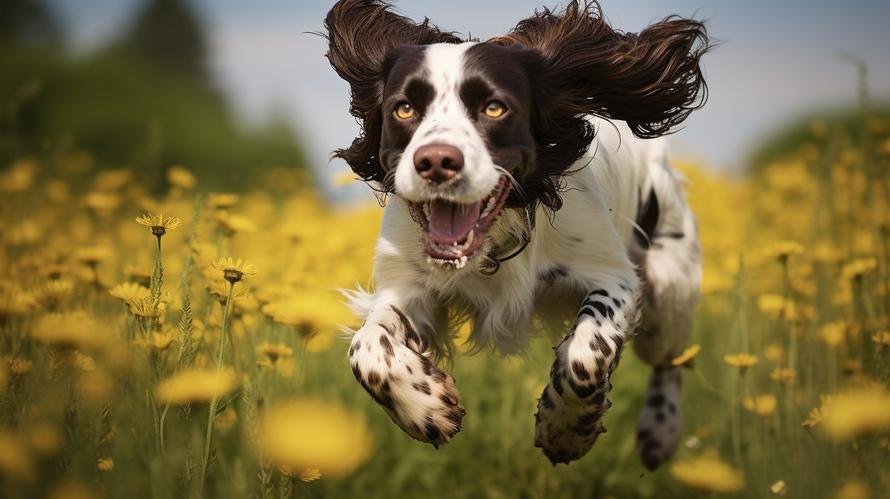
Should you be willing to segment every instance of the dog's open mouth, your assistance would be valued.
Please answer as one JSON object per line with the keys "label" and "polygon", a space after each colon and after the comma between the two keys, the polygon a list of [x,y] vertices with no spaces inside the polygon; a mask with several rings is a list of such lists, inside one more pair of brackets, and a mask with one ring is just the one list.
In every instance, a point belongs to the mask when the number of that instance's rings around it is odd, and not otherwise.
{"label": "dog's open mouth", "polygon": [[508,176],[502,176],[495,188],[486,198],[470,204],[463,204],[440,199],[420,203],[408,202],[412,217],[423,229],[425,249],[430,260],[441,265],[449,265],[459,269],[464,267],[468,261],[483,244],[488,231],[500,213],[507,199],[511,186]]}

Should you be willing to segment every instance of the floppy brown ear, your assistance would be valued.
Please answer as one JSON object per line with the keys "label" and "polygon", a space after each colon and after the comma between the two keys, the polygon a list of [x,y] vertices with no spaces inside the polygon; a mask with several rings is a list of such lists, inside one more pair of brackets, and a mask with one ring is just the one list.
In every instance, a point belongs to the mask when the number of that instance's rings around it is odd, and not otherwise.
{"label": "floppy brown ear", "polygon": [[561,115],[592,114],[626,121],[636,136],[650,138],[668,133],[687,118],[692,111],[701,107],[706,99],[707,89],[699,64],[700,59],[709,47],[704,23],[672,16],[648,27],[638,34],[620,32],[612,29],[603,19],[598,2],[572,0],[561,15],[545,10],[519,23],[512,32],[494,42],[519,43],[540,53],[541,84],[546,95],[557,96],[552,104]]}
{"label": "floppy brown ear", "polygon": [[334,157],[343,158],[364,181],[383,181],[384,173],[379,163],[378,153],[382,121],[381,107],[387,59],[398,47],[406,45],[425,45],[435,43],[461,43],[460,39],[451,33],[441,31],[426,19],[421,23],[416,23],[393,12],[388,4],[379,0],[340,0],[330,11],[326,17],[325,24],[329,46],[327,57],[339,76],[348,82],[351,92],[350,113],[359,121],[362,131],[350,147],[334,151]]}

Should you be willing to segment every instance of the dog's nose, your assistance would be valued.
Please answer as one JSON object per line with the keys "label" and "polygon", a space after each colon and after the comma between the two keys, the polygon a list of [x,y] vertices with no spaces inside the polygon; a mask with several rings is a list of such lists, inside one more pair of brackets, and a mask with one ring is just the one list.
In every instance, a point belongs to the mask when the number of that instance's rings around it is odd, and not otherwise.
{"label": "dog's nose", "polygon": [[414,162],[417,173],[426,180],[436,184],[440,184],[455,177],[460,172],[464,165],[463,155],[459,149],[453,146],[438,144],[421,146],[414,154]]}

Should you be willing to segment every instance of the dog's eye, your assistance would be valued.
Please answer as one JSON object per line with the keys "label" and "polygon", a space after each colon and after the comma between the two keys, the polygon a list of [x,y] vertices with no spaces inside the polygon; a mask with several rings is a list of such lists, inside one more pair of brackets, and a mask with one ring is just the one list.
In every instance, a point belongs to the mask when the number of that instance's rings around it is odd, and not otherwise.
{"label": "dog's eye", "polygon": [[402,101],[398,104],[394,112],[395,116],[400,119],[405,120],[413,118],[415,114],[414,108],[412,107],[410,103]]}
{"label": "dog's eye", "polygon": [[498,118],[505,114],[507,110],[506,106],[502,102],[494,100],[496,101],[490,101],[486,106],[484,110],[485,116],[489,118]]}

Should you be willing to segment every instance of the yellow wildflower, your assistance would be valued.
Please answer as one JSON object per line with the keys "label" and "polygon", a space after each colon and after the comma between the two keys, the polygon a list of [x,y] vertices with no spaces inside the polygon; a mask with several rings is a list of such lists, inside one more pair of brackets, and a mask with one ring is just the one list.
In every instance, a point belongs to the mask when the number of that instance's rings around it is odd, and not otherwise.
{"label": "yellow wildflower", "polygon": [[835,348],[841,345],[845,339],[847,328],[847,324],[843,321],[835,321],[824,325],[819,330],[818,335],[826,345],[831,348]]}
{"label": "yellow wildflower", "polygon": [[890,346],[890,331],[883,331],[873,334],[871,337],[872,341],[877,344],[883,346]]}
{"label": "yellow wildflower", "polygon": [[796,378],[796,372],[794,369],[777,367],[769,375],[771,379],[780,383],[789,383],[793,382]]}
{"label": "yellow wildflower", "polygon": [[845,264],[842,268],[842,275],[849,280],[859,279],[875,270],[877,267],[877,261],[873,256],[868,258],[862,258],[851,261]]}
{"label": "yellow wildflower", "polygon": [[745,397],[743,401],[743,407],[747,410],[764,417],[770,415],[776,410],[777,400],[775,396],[771,394],[763,394],[761,395]]}
{"label": "yellow wildflower", "polygon": [[66,279],[50,280],[32,292],[32,296],[36,303],[43,308],[51,311],[56,310],[70,298],[74,291],[74,282]]}
{"label": "yellow wildflower", "polygon": [[208,197],[208,203],[211,208],[219,210],[220,209],[227,209],[237,204],[240,198],[237,194],[229,193],[211,193]]}
{"label": "yellow wildflower", "polygon": [[84,199],[84,204],[91,210],[101,215],[110,213],[117,209],[121,203],[121,198],[119,194],[94,191],[86,195]]}
{"label": "yellow wildflower", "polygon": [[692,367],[694,359],[701,351],[701,347],[699,344],[695,344],[688,347],[678,356],[671,360],[671,365],[675,366]]}
{"label": "yellow wildflower", "polygon": [[64,445],[64,438],[60,431],[53,425],[43,422],[38,422],[28,430],[27,438],[31,448],[39,455],[45,457],[52,456],[58,453]]}
{"label": "yellow wildflower", "polygon": [[24,192],[29,190],[39,169],[38,161],[28,158],[15,161],[9,168],[0,175],[0,189],[7,192]]}
{"label": "yellow wildflower", "polygon": [[188,368],[160,382],[155,389],[156,396],[160,401],[178,405],[194,402],[206,402],[227,394],[236,388],[236,378],[234,372],[228,369],[221,370],[198,368]]}
{"label": "yellow wildflower", "polygon": [[[221,305],[225,305],[228,298],[230,284],[222,279],[216,278],[208,281],[206,288],[210,295],[218,301]],[[233,303],[237,303],[240,300],[249,296],[243,285],[236,283],[232,290],[232,295]]]}
{"label": "yellow wildflower", "polygon": [[744,486],[744,480],[741,473],[715,455],[704,455],[677,462],[671,466],[671,472],[674,477],[685,484],[698,489],[711,492],[726,493],[737,491]]}
{"label": "yellow wildflower", "polygon": [[319,469],[312,467],[307,467],[300,472],[299,477],[300,480],[305,483],[309,483],[321,479],[322,475]]}
{"label": "yellow wildflower", "polygon": [[112,458],[98,458],[97,461],[97,467],[100,471],[105,472],[111,472],[114,468],[114,462]]}
{"label": "yellow wildflower", "polygon": [[745,353],[741,353],[737,354],[730,354],[724,355],[723,359],[725,363],[731,366],[736,367],[743,371],[749,367],[756,365],[759,361],[758,357],[756,356]]}
{"label": "yellow wildflower", "polygon": [[845,484],[839,489],[835,495],[835,499],[869,499],[871,495],[870,489],[862,482],[854,480]]}
{"label": "yellow wildflower", "polygon": [[165,235],[167,230],[172,230],[178,228],[182,223],[179,218],[172,216],[164,217],[164,214],[154,215],[147,213],[136,218],[136,222],[151,229],[151,233],[159,238],[164,235]]}
{"label": "yellow wildflower", "polygon": [[273,363],[277,362],[280,357],[289,357],[293,355],[293,349],[282,343],[275,343],[275,344],[265,341],[256,346],[256,353],[261,356],[265,356]]}
{"label": "yellow wildflower", "polygon": [[109,294],[114,297],[119,299],[128,304],[132,302],[137,302],[148,299],[150,295],[150,290],[142,285],[130,282],[126,282],[115,286],[109,290]]}
{"label": "yellow wildflower", "polygon": [[93,184],[93,188],[99,191],[114,191],[119,190],[128,184],[133,177],[133,172],[130,170],[121,168],[103,171],[96,175]]}
{"label": "yellow wildflower", "polygon": [[262,307],[262,312],[280,324],[298,328],[303,332],[332,330],[336,328],[347,320],[348,316],[341,302],[331,295],[325,293],[318,292],[293,295],[268,304]]}
{"label": "yellow wildflower", "polygon": [[82,311],[66,313],[54,313],[42,316],[35,322],[30,334],[37,340],[64,348],[96,348],[107,344],[108,335],[97,322]]}
{"label": "yellow wildflower", "polygon": [[130,301],[127,304],[131,313],[137,316],[145,318],[162,318],[166,311],[167,303],[163,301],[158,302],[156,307],[153,303],[153,300],[149,297],[146,298]]}
{"label": "yellow wildflower", "polygon": [[770,361],[774,363],[779,363],[784,360],[785,352],[784,347],[775,343],[767,345],[764,349],[764,357]]}
{"label": "yellow wildflower", "polygon": [[293,469],[317,468],[322,473],[340,477],[349,474],[370,456],[372,445],[371,435],[364,420],[339,406],[316,400],[298,400],[268,409],[259,422],[258,435],[259,448],[264,458],[269,460],[275,467],[284,466]]}
{"label": "yellow wildflower", "polygon": [[237,421],[237,413],[232,407],[228,407],[214,418],[214,427],[220,430],[227,430],[233,427]]}
{"label": "yellow wildflower", "polygon": [[764,251],[766,257],[778,260],[781,263],[786,263],[789,257],[802,254],[804,249],[803,246],[795,241],[779,241],[767,247]]}
{"label": "yellow wildflower", "polygon": [[181,166],[173,166],[168,169],[166,176],[169,183],[174,186],[185,190],[192,189],[196,184],[196,177],[189,171]]}
{"label": "yellow wildflower", "polygon": [[232,284],[241,281],[243,277],[256,275],[257,271],[255,266],[241,259],[233,259],[231,256],[219,259],[212,264],[214,268],[223,272],[223,277]]}
{"label": "yellow wildflower", "polygon": [[35,466],[27,446],[18,435],[8,433],[4,430],[0,429],[0,476],[4,475],[11,478],[30,480],[34,477]]}
{"label": "yellow wildflower", "polygon": [[21,376],[31,372],[34,363],[29,359],[21,357],[15,357],[7,355],[3,357],[7,362],[10,373],[15,376]]}
{"label": "yellow wildflower", "polygon": [[864,435],[884,432],[890,430],[890,391],[880,384],[870,384],[866,386],[851,389],[835,395],[827,406],[823,405],[822,412],[823,418],[821,427],[826,435],[833,440],[847,440]]}
{"label": "yellow wildflower", "polygon": [[112,250],[104,246],[90,246],[78,249],[74,254],[74,258],[78,261],[92,267],[94,267],[103,262],[113,257],[113,254]]}
{"label": "yellow wildflower", "polygon": [[214,216],[219,228],[230,237],[238,233],[251,233],[256,231],[256,226],[250,219],[244,216],[232,214],[224,211],[219,211]]}
{"label": "yellow wildflower", "polygon": [[770,490],[773,494],[778,495],[785,495],[787,492],[787,486],[784,480],[779,480],[770,485]]}

